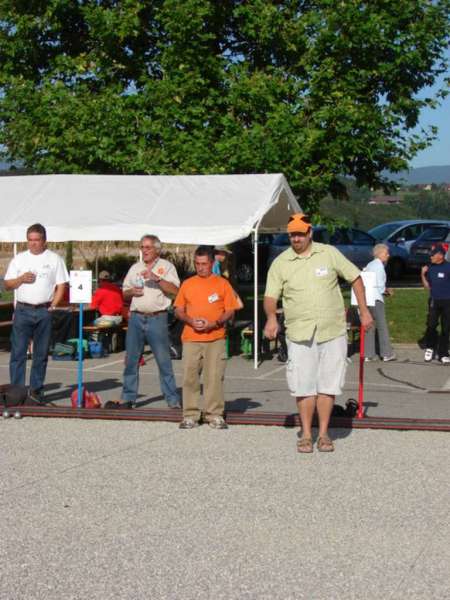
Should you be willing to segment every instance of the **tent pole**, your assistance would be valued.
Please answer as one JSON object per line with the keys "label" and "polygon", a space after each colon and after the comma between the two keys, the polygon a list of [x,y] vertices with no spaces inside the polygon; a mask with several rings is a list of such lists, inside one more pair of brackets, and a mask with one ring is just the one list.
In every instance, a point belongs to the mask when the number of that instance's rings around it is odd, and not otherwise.
{"label": "tent pole", "polygon": [[259,337],[258,302],[258,231],[260,223],[259,220],[253,231],[254,257],[254,325],[253,329],[254,333],[254,339],[253,343],[254,353],[254,370],[258,369],[258,365],[259,349],[258,345]]}

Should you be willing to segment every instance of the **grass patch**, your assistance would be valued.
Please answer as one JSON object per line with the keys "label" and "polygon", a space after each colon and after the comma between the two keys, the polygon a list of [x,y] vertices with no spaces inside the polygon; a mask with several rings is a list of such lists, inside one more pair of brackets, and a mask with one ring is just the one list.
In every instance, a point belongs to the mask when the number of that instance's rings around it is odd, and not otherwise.
{"label": "grass patch", "polygon": [[[394,289],[394,295],[385,299],[386,316],[389,327],[391,342],[396,343],[416,343],[424,335],[427,314],[428,310],[428,291],[421,288],[410,288],[406,289]],[[242,294],[246,306],[244,310],[237,314],[253,317],[252,307],[253,299],[253,294]],[[348,288],[343,290],[343,294],[345,305],[348,306],[350,302],[350,291]],[[262,294],[258,297],[262,302]],[[262,316],[262,305],[260,308]]]}
{"label": "grass patch", "polygon": [[423,335],[425,331],[427,312],[428,314],[428,291],[418,288],[419,289],[404,289],[394,290],[394,294],[391,298],[387,298],[385,304],[387,321],[389,326],[390,335],[392,343],[416,343]]}

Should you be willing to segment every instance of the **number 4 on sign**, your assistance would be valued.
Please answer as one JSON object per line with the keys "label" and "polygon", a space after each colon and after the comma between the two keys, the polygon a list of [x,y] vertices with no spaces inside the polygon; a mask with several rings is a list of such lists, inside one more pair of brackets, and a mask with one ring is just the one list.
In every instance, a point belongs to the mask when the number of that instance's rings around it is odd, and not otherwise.
{"label": "number 4 on sign", "polygon": [[70,303],[81,304],[89,304],[92,299],[92,271],[70,271]]}

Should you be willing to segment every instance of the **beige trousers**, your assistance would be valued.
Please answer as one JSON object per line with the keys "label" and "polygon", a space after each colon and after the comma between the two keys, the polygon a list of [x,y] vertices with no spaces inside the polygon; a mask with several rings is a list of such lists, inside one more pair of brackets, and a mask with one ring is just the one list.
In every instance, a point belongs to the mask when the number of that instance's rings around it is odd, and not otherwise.
{"label": "beige trousers", "polygon": [[203,374],[204,415],[206,421],[215,416],[222,416],[224,409],[224,395],[223,384],[226,364],[225,339],[221,339],[209,342],[183,342],[183,416],[192,418],[198,422],[201,416],[200,401],[200,378]]}

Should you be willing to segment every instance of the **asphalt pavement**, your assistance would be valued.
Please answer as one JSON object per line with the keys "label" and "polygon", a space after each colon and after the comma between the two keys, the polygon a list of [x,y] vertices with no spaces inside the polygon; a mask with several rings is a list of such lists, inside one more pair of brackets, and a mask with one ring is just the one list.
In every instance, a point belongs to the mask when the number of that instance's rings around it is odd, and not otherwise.
{"label": "asphalt pavement", "polygon": [[0,600],[135,600],[286,599],[445,600],[450,597],[448,566],[450,562],[450,507],[448,501],[450,437],[447,433],[358,430],[333,430],[336,447],[334,454],[299,455],[295,450],[296,432],[286,428],[235,426],[226,431],[212,430],[205,425],[193,431],[181,431],[172,423],[27,419],[0,420],[0,496],[3,510],[0,526]]}

